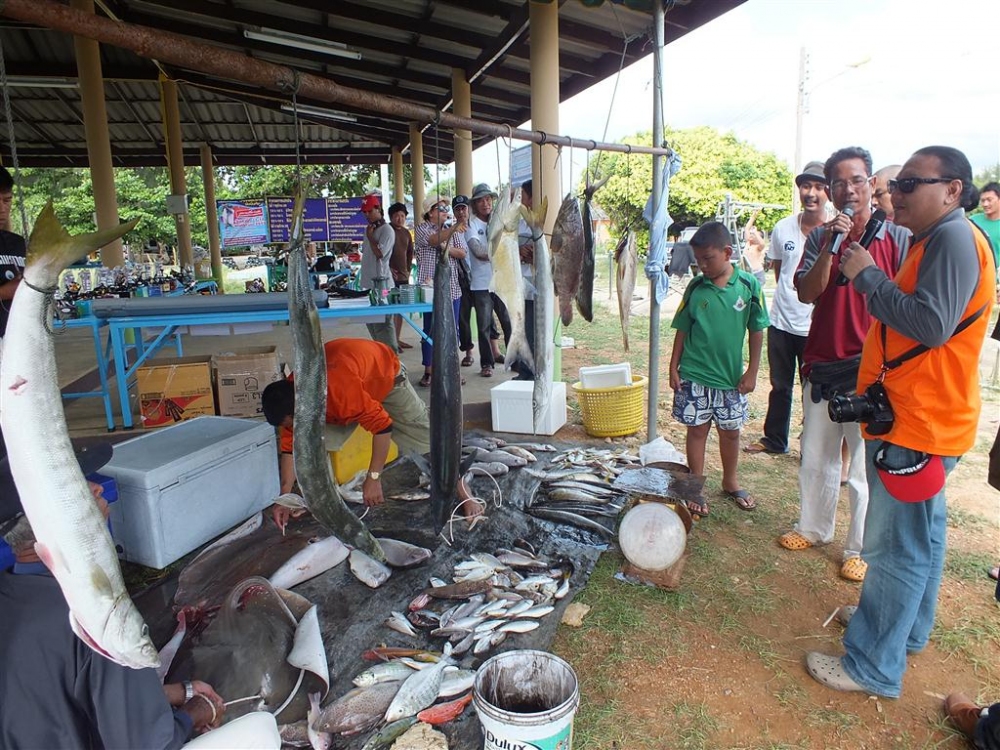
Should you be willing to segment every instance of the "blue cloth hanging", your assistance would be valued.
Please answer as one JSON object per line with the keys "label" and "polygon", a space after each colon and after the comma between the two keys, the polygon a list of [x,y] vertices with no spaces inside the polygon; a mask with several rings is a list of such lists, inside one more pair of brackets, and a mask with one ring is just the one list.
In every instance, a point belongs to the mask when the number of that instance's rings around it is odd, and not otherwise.
{"label": "blue cloth hanging", "polygon": [[661,175],[661,187],[659,204],[654,209],[652,192],[650,195],[642,215],[650,227],[650,246],[645,267],[645,273],[648,279],[655,284],[656,302],[662,304],[665,300],[669,290],[669,277],[665,271],[667,230],[673,221],[668,211],[669,179],[680,170],[682,162],[680,156],[672,152],[666,159],[666,163]]}

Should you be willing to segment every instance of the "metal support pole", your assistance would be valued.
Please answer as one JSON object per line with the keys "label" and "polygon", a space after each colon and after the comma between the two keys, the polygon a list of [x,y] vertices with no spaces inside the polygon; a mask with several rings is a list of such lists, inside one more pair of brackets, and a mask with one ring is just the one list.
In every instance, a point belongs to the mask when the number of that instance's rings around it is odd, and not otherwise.
{"label": "metal support pole", "polygon": [[[660,307],[656,294],[656,282],[650,281],[649,370],[648,374],[649,384],[647,415],[647,442],[653,441],[657,435],[659,383],[660,333]],[[663,78],[664,12],[662,0],[658,0],[654,4],[653,20],[654,36],[654,79],[653,132],[652,141],[654,146],[658,145],[663,137],[663,119],[662,104]],[[652,174],[652,203],[655,211],[660,202],[664,164],[664,155],[654,155]]]}

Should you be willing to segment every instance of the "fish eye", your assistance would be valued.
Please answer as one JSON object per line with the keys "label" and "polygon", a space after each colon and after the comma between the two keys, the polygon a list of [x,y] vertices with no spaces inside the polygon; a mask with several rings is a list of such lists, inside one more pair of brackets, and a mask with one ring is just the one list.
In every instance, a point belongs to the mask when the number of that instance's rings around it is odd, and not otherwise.
{"label": "fish eye", "polygon": [[143,623],[141,630],[141,636],[144,637],[148,637],[149,633],[149,628],[147,624]]}

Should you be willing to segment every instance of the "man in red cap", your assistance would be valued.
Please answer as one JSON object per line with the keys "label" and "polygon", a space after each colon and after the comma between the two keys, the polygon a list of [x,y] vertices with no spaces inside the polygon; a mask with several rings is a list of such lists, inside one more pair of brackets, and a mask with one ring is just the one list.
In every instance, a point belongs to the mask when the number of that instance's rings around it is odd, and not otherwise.
{"label": "man in red cap", "polygon": [[[362,200],[361,211],[368,223],[362,245],[360,279],[361,289],[374,289],[378,294],[392,287],[392,275],[390,264],[395,244],[395,231],[384,219],[381,197],[377,194],[368,194]],[[366,325],[372,338],[383,343],[398,352],[397,340],[393,326],[389,321],[381,323],[370,323]]]}

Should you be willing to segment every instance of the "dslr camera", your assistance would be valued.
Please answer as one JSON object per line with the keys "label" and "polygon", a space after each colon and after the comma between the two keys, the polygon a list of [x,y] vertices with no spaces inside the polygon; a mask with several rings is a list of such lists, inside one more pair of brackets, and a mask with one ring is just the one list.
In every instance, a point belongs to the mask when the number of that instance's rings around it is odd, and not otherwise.
{"label": "dslr camera", "polygon": [[873,435],[884,435],[892,429],[894,422],[894,415],[887,392],[881,382],[876,382],[866,388],[864,394],[837,395],[830,399],[828,406],[828,412],[831,420],[836,423],[855,422],[865,423],[867,431]]}

